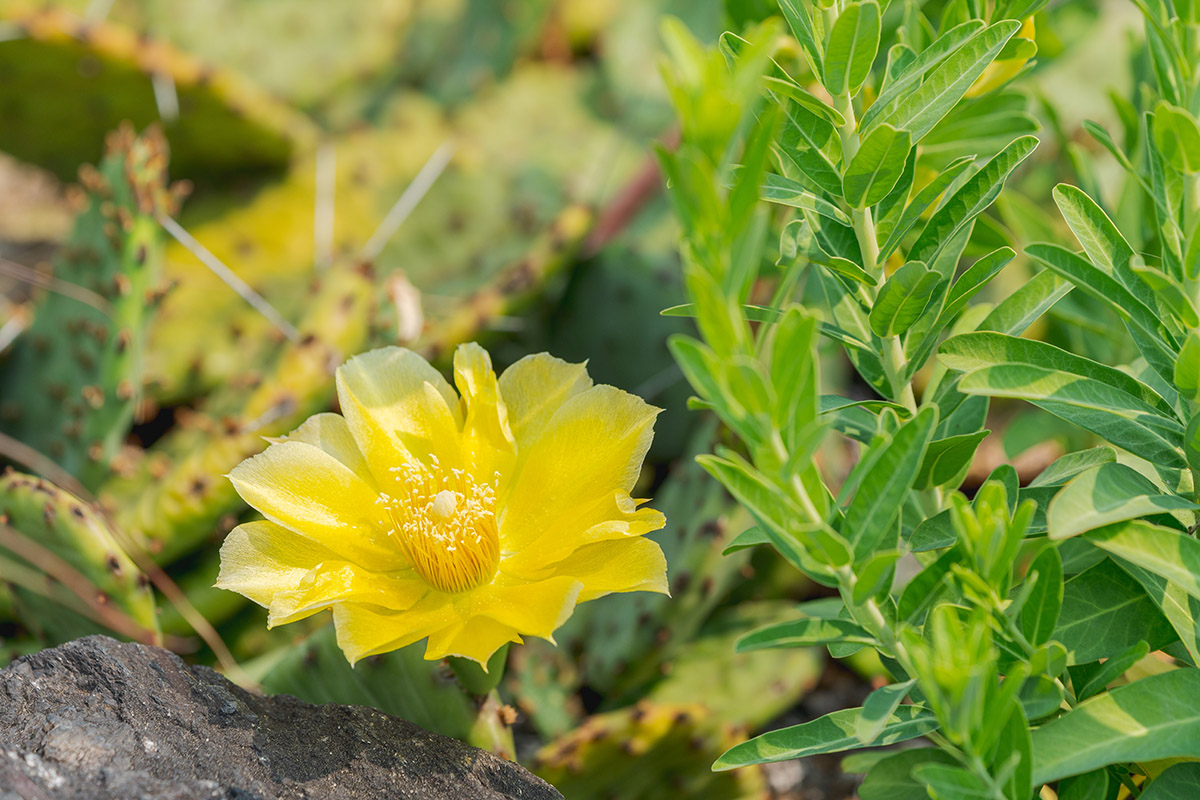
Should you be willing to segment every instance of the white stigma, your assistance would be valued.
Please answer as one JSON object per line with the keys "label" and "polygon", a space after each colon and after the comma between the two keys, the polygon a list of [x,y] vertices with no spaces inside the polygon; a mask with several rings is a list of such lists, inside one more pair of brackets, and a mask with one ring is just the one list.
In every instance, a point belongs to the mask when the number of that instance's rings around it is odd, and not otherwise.
{"label": "white stigma", "polygon": [[450,490],[441,490],[435,497],[432,504],[432,513],[438,518],[443,521],[451,519],[454,515],[456,511],[459,499],[457,493]]}

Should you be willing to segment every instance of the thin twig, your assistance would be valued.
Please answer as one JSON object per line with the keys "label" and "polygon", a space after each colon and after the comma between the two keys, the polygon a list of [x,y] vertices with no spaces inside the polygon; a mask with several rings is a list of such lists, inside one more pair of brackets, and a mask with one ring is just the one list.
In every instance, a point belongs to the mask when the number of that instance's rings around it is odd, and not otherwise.
{"label": "thin twig", "polygon": [[366,261],[372,261],[376,259],[386,244],[416,207],[449,163],[455,149],[451,142],[444,142],[433,153],[395,203],[361,251],[361,258]]}
{"label": "thin twig", "polygon": [[301,338],[297,329],[289,322],[265,299],[178,224],[175,220],[164,214],[159,214],[157,219],[167,232],[194,255],[247,302],[264,316],[290,340],[294,342]]}
{"label": "thin twig", "polygon": [[101,295],[77,284],[43,274],[31,268],[0,256],[0,274],[81,302],[90,306],[107,315],[111,313],[111,304]]}
{"label": "thin twig", "polygon": [[336,149],[331,142],[325,142],[317,149],[315,175],[314,232],[314,264],[319,271],[329,267],[333,261],[335,213],[336,175]]}

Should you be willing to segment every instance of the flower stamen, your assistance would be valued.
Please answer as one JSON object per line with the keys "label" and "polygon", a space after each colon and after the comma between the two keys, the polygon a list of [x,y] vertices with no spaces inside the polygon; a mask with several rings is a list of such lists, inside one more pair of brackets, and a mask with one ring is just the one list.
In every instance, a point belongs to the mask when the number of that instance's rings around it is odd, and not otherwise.
{"label": "flower stamen", "polygon": [[432,469],[416,461],[391,469],[396,476],[395,495],[382,493],[379,501],[386,509],[394,527],[390,532],[413,569],[432,587],[442,592],[455,593],[466,591],[487,582],[494,575],[499,558],[499,547],[495,514],[496,482],[479,482],[469,471],[458,469],[443,470],[435,459],[431,457]]}

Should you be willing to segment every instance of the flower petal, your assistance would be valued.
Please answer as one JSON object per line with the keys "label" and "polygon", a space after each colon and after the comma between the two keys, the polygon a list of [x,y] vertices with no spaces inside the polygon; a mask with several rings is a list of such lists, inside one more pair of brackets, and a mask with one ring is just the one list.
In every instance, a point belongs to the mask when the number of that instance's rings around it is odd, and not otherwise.
{"label": "flower petal", "polygon": [[380,486],[390,485],[394,478],[390,469],[414,458],[425,460],[433,454],[445,465],[462,464],[458,416],[458,397],[439,372],[417,354],[404,348],[388,347],[370,351],[355,357],[338,369],[336,377],[338,396],[345,419]]}
{"label": "flower petal", "polygon": [[592,382],[586,371],[586,364],[572,364],[544,353],[527,356],[508,367],[500,377],[498,383],[500,393],[507,407],[509,425],[518,447],[518,452],[529,447],[540,435],[555,412],[566,400],[592,387]]}
{"label": "flower petal", "polygon": [[446,628],[460,629],[464,618],[457,608],[452,596],[437,592],[430,592],[411,608],[403,611],[391,612],[378,606],[352,602],[339,603],[332,606],[338,645],[352,665],[364,657],[402,648]]}
{"label": "flower petal", "polygon": [[229,477],[239,495],[273,522],[299,533],[326,547],[344,559],[385,571],[403,567],[405,563],[398,549],[388,543],[381,532],[387,529],[377,504],[378,494],[347,466],[319,447],[297,441],[288,441],[269,446],[264,452],[244,461],[232,470]]}
{"label": "flower petal", "polygon": [[639,537],[625,541],[606,541],[583,546],[554,567],[555,575],[568,577],[580,581],[584,586],[576,600],[581,603],[615,592],[650,591],[668,594],[666,559],[659,545],[651,539]]}
{"label": "flower petal", "polygon": [[351,469],[370,486],[375,487],[374,478],[371,474],[365,458],[359,448],[344,418],[335,413],[319,413],[311,417],[286,436],[272,441],[276,442],[295,441],[306,443],[320,448]]}
{"label": "flower petal", "polygon": [[507,412],[489,356],[478,344],[472,342],[458,346],[454,356],[455,383],[462,397],[464,410],[463,441],[479,477],[489,481],[494,473],[508,474],[515,457],[515,443],[507,420]]}
{"label": "flower petal", "polygon": [[517,554],[543,540],[560,547],[587,544],[582,534],[624,504],[634,513],[629,496],[653,436],[653,422],[659,411],[635,396],[603,384],[574,395],[560,407],[529,450],[518,453],[516,473],[508,495],[499,501],[503,511],[498,525],[503,556]]}
{"label": "flower petal", "polygon": [[516,630],[486,617],[475,617],[468,620],[460,627],[452,629],[448,628],[431,635],[428,641],[425,654],[426,660],[439,660],[448,656],[458,656],[474,660],[486,669],[487,662],[499,648],[510,642],[522,643],[522,638]]}
{"label": "flower petal", "polygon": [[387,573],[376,573],[345,561],[321,563],[302,578],[298,587],[275,595],[269,609],[268,626],[272,627],[298,620],[338,603],[350,601],[374,604],[392,611],[406,611],[431,591],[428,585],[411,569]]}
{"label": "flower petal", "polygon": [[573,577],[561,576],[531,583],[519,583],[506,581],[503,575],[492,584],[475,590],[471,599],[471,616],[484,616],[526,635],[533,635],[553,641],[553,634],[572,614],[583,585]]}
{"label": "flower petal", "polygon": [[269,521],[256,521],[241,524],[233,529],[226,537],[220,551],[220,572],[215,585],[219,588],[237,592],[263,607],[269,607],[272,599],[278,593],[295,589],[308,572],[324,561],[340,560],[339,556],[316,542]]}

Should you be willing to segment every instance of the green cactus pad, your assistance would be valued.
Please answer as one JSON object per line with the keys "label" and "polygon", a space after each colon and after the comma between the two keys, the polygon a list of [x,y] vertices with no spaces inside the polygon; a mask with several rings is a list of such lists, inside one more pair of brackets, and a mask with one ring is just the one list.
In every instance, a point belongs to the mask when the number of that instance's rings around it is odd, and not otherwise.
{"label": "green cactus pad", "polygon": [[[105,132],[127,120],[140,127],[162,120],[172,147],[174,175],[204,182],[279,170],[288,163],[297,144],[312,140],[312,123],[235,76],[203,65],[165,43],[150,41],[115,23],[87,21],[62,9],[46,8],[29,14],[9,16],[4,22],[13,38],[0,47],[0,104],[6,123],[0,131],[0,149],[69,179],[81,163],[96,161]],[[177,106],[177,118],[164,117],[159,110]]]}
{"label": "green cactus pad", "polygon": [[48,291],[37,305],[33,322],[5,366],[0,423],[8,431],[90,485],[104,473],[129,429],[142,379],[144,333],[161,275],[161,233],[155,214],[172,212],[175,200],[166,182],[167,145],[157,131],[138,137],[127,126],[108,137],[107,154],[99,169],[82,169],[83,206],[68,240],[55,262],[53,277],[76,287],[74,295]]}

